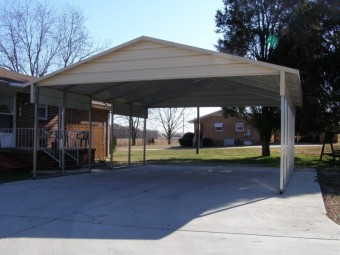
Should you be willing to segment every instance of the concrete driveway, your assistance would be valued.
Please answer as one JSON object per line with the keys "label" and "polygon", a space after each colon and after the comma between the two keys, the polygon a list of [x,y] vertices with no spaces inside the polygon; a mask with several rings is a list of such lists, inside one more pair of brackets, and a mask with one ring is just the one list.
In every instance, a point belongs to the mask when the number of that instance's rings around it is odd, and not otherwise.
{"label": "concrete driveway", "polygon": [[140,167],[110,171],[95,170],[93,173],[38,180],[30,180],[0,185],[0,254],[23,254],[27,255],[50,254],[140,254],[272,254],[340,254],[340,227],[326,217],[318,183],[314,182],[315,171],[295,171],[284,195],[278,195],[279,170],[272,168],[234,167],[222,166],[168,166],[151,165]]}

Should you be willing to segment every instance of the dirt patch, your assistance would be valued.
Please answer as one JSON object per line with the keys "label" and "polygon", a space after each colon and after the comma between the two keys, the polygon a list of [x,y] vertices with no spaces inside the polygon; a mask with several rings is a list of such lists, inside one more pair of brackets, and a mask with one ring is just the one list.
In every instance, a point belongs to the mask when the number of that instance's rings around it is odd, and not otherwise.
{"label": "dirt patch", "polygon": [[323,169],[317,169],[318,179],[321,189],[325,206],[327,212],[327,216],[336,223],[340,225],[340,165],[331,168]]}

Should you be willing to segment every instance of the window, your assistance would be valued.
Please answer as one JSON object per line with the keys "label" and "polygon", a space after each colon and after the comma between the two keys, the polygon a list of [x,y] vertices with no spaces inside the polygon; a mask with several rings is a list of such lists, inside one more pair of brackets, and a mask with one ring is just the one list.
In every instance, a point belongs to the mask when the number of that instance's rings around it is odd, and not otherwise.
{"label": "window", "polygon": [[236,132],[243,132],[244,130],[244,123],[236,123]]}
{"label": "window", "polygon": [[223,132],[223,123],[215,123],[214,126],[216,132]]}
{"label": "window", "polygon": [[6,113],[10,113],[12,110],[12,97],[9,95],[4,94],[0,94],[0,112]]}
{"label": "window", "polygon": [[38,105],[38,119],[41,120],[47,120],[48,110],[47,105]]}
{"label": "window", "polygon": [[0,129],[4,128],[8,129],[9,128],[13,128],[13,115],[6,115],[0,114]]}

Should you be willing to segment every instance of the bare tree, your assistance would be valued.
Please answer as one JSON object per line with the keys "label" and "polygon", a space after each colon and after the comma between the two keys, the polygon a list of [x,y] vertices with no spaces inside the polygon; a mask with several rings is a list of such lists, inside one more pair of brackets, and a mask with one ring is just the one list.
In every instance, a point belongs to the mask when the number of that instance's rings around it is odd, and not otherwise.
{"label": "bare tree", "polygon": [[136,145],[136,141],[137,135],[140,130],[139,129],[140,124],[141,124],[143,119],[141,118],[136,117],[132,117],[131,120],[131,128],[130,133],[131,131],[131,136],[132,144],[130,145],[134,146]]}
{"label": "bare tree", "polygon": [[57,55],[60,59],[57,66],[62,68],[88,57],[93,54],[108,48],[110,42],[97,43],[91,38],[88,31],[84,25],[86,20],[81,10],[71,5],[68,5],[63,8],[59,17],[59,23],[58,28],[60,35],[60,48]]}
{"label": "bare tree", "polygon": [[[131,131],[130,129],[131,135],[131,145],[134,146],[136,145],[136,140],[137,136],[140,131],[140,126],[143,122],[143,118],[133,117],[131,119]],[[129,123],[130,119],[130,117],[129,116],[117,115],[119,116],[115,116],[115,119],[122,123],[123,125],[125,124],[126,126],[126,122]]]}
{"label": "bare tree", "polygon": [[186,108],[158,108],[160,109],[156,109],[156,111],[155,115],[163,130],[162,134],[167,138],[168,144],[171,144],[171,140],[174,134],[182,127],[183,123],[187,118],[190,113],[189,112]]}
{"label": "bare tree", "polygon": [[69,6],[57,9],[49,3],[45,2],[25,0],[15,0],[0,2],[0,66],[21,73],[38,77],[42,76],[49,72],[76,62],[105,47],[94,47],[94,43],[85,26],[85,19],[82,13],[79,9]]}

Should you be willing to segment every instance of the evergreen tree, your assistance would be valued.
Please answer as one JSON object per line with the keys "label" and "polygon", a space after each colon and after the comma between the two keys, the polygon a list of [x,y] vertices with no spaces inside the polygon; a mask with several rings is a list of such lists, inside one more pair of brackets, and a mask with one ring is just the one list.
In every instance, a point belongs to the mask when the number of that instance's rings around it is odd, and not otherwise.
{"label": "evergreen tree", "polygon": [[286,24],[284,33],[280,33],[280,42],[273,55],[272,62],[298,69],[300,70],[303,96],[303,107],[297,110],[297,131],[302,135],[312,138],[317,141],[321,132],[335,133],[339,132],[340,110],[340,74],[339,70],[340,64],[340,2],[333,0],[319,0],[315,1],[300,1],[295,4],[290,14],[286,16]]}
{"label": "evergreen tree", "polygon": [[[217,47],[220,51],[266,62],[270,62],[275,48],[278,42],[277,40],[279,32],[283,25],[284,17],[289,10],[285,5],[286,1],[282,0],[224,0],[224,10],[218,10],[215,19],[217,28],[217,32],[222,34],[223,38],[218,41]],[[262,156],[270,156],[270,141],[272,134],[277,128],[276,121],[280,117],[278,107],[261,107],[239,108],[244,110],[242,115],[246,116],[246,120],[254,126],[259,131],[262,147]]]}

